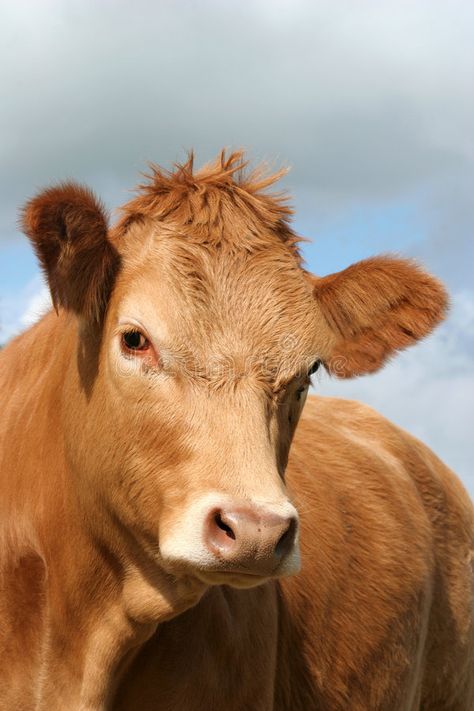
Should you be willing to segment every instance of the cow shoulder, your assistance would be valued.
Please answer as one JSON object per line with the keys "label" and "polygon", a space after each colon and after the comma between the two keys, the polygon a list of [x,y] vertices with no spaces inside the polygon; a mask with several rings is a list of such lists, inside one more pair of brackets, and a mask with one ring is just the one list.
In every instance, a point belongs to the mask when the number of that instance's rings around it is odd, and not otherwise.
{"label": "cow shoulder", "polygon": [[[314,697],[335,708],[375,708],[389,697],[403,707],[407,700],[396,695],[411,687],[423,664],[432,665],[434,678],[437,674],[445,685],[455,679],[459,689],[469,677],[465,651],[473,628],[468,589],[472,582],[471,564],[472,556],[472,507],[465,492],[450,471],[424,445],[368,407],[352,401],[315,397],[309,398],[295,437],[287,472],[287,483],[301,514],[301,539],[302,570],[299,577],[281,581],[292,649],[298,645],[302,652],[287,681],[298,678],[301,689],[312,685]],[[450,669],[442,668],[442,645],[425,650],[425,658],[418,653],[429,630],[438,640],[441,636],[454,652]],[[371,698],[361,695],[361,673],[370,690]],[[436,598],[436,610],[429,602]]]}

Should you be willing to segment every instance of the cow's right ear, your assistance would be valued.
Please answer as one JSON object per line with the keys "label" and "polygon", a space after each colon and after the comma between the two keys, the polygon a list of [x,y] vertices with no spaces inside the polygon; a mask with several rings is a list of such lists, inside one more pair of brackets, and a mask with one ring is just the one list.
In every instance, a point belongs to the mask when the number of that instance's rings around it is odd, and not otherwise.
{"label": "cow's right ear", "polygon": [[54,306],[57,311],[60,306],[72,311],[88,320],[99,321],[103,316],[119,265],[118,253],[108,239],[107,219],[104,208],[88,188],[71,182],[67,182],[45,190],[29,201],[24,207],[21,219],[22,229],[31,241],[48,281]]}

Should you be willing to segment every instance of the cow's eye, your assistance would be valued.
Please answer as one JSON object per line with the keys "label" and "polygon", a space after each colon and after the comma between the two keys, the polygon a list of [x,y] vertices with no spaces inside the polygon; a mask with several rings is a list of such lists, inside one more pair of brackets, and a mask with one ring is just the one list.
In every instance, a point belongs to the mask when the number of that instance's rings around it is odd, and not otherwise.
{"label": "cow's eye", "polygon": [[122,345],[125,350],[130,352],[141,351],[146,351],[150,347],[150,343],[146,337],[138,330],[131,330],[122,334]]}
{"label": "cow's eye", "polygon": [[320,360],[316,360],[311,367],[308,372],[308,376],[310,376],[316,372],[319,368],[321,364],[321,362]]}

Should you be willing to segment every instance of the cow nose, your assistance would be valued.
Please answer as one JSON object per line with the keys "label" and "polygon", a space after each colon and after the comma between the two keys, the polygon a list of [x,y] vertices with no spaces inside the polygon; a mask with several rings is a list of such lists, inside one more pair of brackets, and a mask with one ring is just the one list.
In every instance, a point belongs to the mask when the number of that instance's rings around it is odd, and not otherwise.
{"label": "cow nose", "polygon": [[211,553],[231,570],[263,575],[271,574],[294,549],[298,524],[297,514],[283,515],[259,508],[244,506],[236,506],[217,509],[211,512],[207,518],[205,530],[205,542]]}

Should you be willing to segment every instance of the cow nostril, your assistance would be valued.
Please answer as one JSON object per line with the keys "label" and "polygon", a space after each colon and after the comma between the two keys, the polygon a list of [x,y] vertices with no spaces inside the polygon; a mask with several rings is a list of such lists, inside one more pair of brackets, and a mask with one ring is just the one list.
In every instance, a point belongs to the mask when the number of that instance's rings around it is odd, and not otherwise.
{"label": "cow nostril", "polygon": [[286,557],[293,553],[298,525],[297,516],[283,516],[279,513],[256,507],[234,505],[233,507],[211,509],[206,517],[203,532],[203,542],[214,557],[221,563],[225,562],[233,567],[239,565],[249,572],[253,571],[266,574],[273,571]]}
{"label": "cow nostril", "polygon": [[275,547],[274,552],[278,558],[282,558],[288,554],[291,550],[294,544],[296,534],[297,526],[297,519],[292,517],[286,530],[279,539]]}
{"label": "cow nostril", "polygon": [[220,513],[219,512],[214,515],[214,521],[217,527],[224,531],[227,536],[233,540],[236,538],[235,534],[231,527],[223,521]]}

